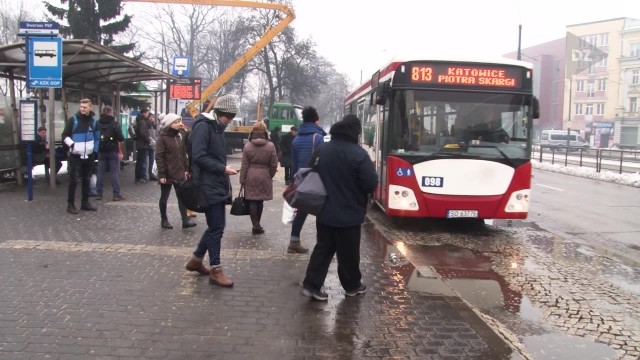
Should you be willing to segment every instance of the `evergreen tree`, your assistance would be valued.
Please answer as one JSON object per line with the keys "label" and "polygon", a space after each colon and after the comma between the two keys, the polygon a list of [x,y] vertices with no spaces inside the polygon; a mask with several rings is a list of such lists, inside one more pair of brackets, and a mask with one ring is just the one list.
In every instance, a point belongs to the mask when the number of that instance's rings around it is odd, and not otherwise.
{"label": "evergreen tree", "polygon": [[114,36],[122,32],[127,29],[131,22],[131,16],[125,14],[120,20],[114,20],[121,15],[122,7],[121,0],[59,0],[62,5],[68,4],[68,8],[57,7],[49,3],[45,2],[46,9],[50,12],[52,16],[60,20],[67,20],[69,26],[61,24],[60,29],[61,34],[66,38],[83,39],[89,39],[108,47],[121,54],[125,54],[132,51],[135,47],[135,43],[120,45],[113,45],[114,41]]}

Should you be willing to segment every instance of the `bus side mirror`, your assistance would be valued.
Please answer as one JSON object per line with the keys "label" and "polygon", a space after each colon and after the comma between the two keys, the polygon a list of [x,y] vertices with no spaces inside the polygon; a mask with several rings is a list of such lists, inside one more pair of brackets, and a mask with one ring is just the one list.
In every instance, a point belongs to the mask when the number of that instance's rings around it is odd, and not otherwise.
{"label": "bus side mirror", "polygon": [[379,84],[377,88],[376,87],[375,98],[375,104],[378,105],[383,105],[386,103],[387,97],[389,90],[389,85],[388,81],[383,83]]}
{"label": "bus side mirror", "polygon": [[539,119],[540,117],[540,110],[539,101],[537,97],[533,97],[532,116],[533,119]]}

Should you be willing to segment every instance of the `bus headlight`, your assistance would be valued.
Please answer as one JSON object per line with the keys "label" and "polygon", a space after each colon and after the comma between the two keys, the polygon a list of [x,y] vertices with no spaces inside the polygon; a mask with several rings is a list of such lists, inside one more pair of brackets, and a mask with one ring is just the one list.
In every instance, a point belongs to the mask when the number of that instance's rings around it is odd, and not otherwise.
{"label": "bus headlight", "polygon": [[530,189],[526,189],[524,190],[520,190],[512,193],[506,206],[505,212],[528,212],[530,196]]}
{"label": "bus headlight", "polygon": [[395,185],[389,185],[389,195],[388,205],[390,209],[407,210],[416,211],[419,209],[416,197],[414,193],[411,189],[401,186]]}

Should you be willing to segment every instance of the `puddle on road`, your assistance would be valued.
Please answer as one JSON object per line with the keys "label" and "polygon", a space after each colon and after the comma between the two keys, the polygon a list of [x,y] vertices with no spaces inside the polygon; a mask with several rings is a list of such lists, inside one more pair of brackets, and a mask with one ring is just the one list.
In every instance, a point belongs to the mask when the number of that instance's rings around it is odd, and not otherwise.
{"label": "puddle on road", "polygon": [[540,359],[549,360],[553,359],[570,360],[600,360],[615,359],[617,356],[616,351],[604,344],[596,343],[592,340],[580,337],[554,333],[534,336],[524,336],[523,342],[527,349],[534,359]]}

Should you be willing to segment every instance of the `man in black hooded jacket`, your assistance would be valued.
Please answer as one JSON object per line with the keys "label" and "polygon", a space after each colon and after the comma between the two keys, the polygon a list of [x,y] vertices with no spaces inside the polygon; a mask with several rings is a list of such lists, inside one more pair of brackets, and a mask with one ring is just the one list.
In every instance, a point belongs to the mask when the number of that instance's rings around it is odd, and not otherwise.
{"label": "man in black hooded jacket", "polygon": [[342,120],[331,127],[331,141],[321,145],[312,158],[312,163],[317,157],[318,171],[327,192],[327,200],[316,220],[317,242],[311,255],[303,285],[303,295],[324,302],[329,296],[321,290],[333,257],[336,253],[338,260],[338,276],[347,297],[366,293],[366,286],[361,282],[360,261],[360,245],[361,225],[364,221],[369,197],[377,187],[378,179],[374,166],[367,152],[358,145],[358,138],[361,132],[361,121],[354,115],[346,115]]}

